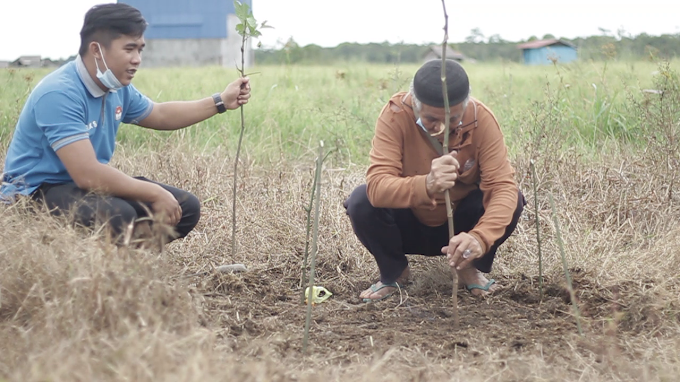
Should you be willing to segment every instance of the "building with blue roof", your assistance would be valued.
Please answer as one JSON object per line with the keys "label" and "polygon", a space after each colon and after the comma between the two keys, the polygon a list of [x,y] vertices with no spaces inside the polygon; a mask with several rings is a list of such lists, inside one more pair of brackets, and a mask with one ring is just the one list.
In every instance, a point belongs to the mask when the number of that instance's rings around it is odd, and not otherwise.
{"label": "building with blue roof", "polygon": [[563,63],[574,61],[578,58],[577,49],[573,44],[567,41],[556,39],[550,39],[546,40],[537,40],[518,45],[518,49],[523,50],[523,62],[527,65],[548,65],[554,62]]}

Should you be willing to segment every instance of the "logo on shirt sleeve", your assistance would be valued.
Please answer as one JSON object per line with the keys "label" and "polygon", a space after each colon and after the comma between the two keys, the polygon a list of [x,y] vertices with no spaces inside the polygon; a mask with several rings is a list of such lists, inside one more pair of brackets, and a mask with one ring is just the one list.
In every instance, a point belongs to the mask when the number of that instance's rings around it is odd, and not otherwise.
{"label": "logo on shirt sleeve", "polygon": [[115,117],[116,121],[117,121],[121,120],[122,116],[122,112],[123,110],[121,106],[118,106],[115,111]]}

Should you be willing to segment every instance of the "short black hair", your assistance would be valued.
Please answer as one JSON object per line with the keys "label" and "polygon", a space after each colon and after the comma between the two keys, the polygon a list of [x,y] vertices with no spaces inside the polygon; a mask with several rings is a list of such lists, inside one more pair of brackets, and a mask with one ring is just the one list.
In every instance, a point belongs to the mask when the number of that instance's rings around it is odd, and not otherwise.
{"label": "short black hair", "polygon": [[111,42],[123,35],[137,37],[141,37],[144,33],[148,24],[139,10],[125,3],[115,3],[111,4],[102,4],[94,6],[86,13],[83,26],[80,33],[81,39],[81,43],[79,53],[82,57],[87,52],[89,44],[93,41],[97,41],[106,47],[109,47]]}

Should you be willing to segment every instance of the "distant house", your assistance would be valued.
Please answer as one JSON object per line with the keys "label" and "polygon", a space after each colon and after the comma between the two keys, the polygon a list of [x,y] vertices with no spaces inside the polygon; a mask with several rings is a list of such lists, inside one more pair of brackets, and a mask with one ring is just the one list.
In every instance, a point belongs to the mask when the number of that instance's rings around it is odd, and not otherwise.
{"label": "distant house", "polygon": [[[442,45],[433,45],[428,48],[423,55],[423,63],[434,59],[441,59],[442,53]],[[470,62],[475,62],[475,60],[466,56],[460,52],[453,49],[449,46],[447,46],[446,54],[446,58],[461,62],[465,61]]]}
{"label": "distant house", "polygon": [[518,45],[517,48],[523,50],[523,60],[526,65],[544,65],[551,64],[555,61],[561,63],[565,63],[573,61],[577,59],[577,51],[575,46],[571,43],[567,41],[556,39],[551,39],[547,40],[538,40],[525,43]]}
{"label": "distant house", "polygon": [[42,64],[41,56],[21,56],[16,60],[10,63],[10,66],[14,67],[33,68],[41,68]]}
{"label": "distant house", "polygon": [[49,58],[46,58],[42,60],[42,67],[46,67],[51,68],[58,67],[62,65],[62,61],[60,60],[53,60]]}
{"label": "distant house", "polygon": [[9,67],[10,63],[9,61],[0,61],[0,68],[5,68]]}

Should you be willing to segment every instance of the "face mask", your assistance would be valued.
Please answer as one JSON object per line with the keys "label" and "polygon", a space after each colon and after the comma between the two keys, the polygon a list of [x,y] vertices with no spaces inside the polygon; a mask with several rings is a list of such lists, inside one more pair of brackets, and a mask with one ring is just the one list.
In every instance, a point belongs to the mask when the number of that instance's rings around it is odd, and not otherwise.
{"label": "face mask", "polygon": [[103,85],[109,89],[114,90],[118,90],[124,87],[113,73],[108,67],[104,59],[103,52],[98,42],[97,44],[99,48],[102,53],[102,60],[106,69],[104,73],[101,72],[98,66],[96,58],[95,59],[95,63],[97,70],[96,76],[100,80]]}
{"label": "face mask", "polygon": [[[434,137],[439,135],[443,133],[445,128],[445,124],[443,123],[440,124],[439,129],[432,132],[428,131],[422,123],[422,122],[421,118],[417,118],[416,124],[420,126],[424,131]],[[456,127],[458,127],[462,125],[462,120],[461,120]]]}
{"label": "face mask", "polygon": [[418,118],[416,122],[416,124],[420,126],[421,128],[427,132],[427,130],[422,123],[421,118]]}

